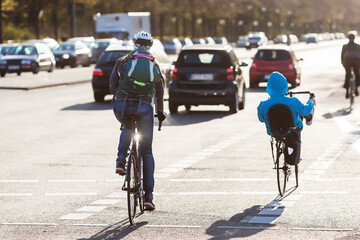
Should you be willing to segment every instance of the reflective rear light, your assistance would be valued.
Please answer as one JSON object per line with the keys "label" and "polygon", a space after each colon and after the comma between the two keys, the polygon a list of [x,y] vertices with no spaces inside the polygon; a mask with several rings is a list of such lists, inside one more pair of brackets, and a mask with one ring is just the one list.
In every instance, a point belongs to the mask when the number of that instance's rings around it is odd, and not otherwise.
{"label": "reflective rear light", "polygon": [[231,75],[227,75],[227,80],[233,81],[234,80],[234,76],[232,73]]}
{"label": "reflective rear light", "polygon": [[225,71],[228,73],[233,73],[233,69],[231,68],[229,68]]}
{"label": "reflective rear light", "polygon": [[234,77],[233,72],[234,72],[232,68],[227,68],[226,73],[227,71],[228,76],[227,74],[227,80],[233,81],[234,79]]}
{"label": "reflective rear light", "polygon": [[103,71],[100,69],[95,68],[93,71],[93,76],[104,76]]}
{"label": "reflective rear light", "polygon": [[294,65],[293,64],[289,64],[288,67],[289,70],[294,70]]}
{"label": "reflective rear light", "polygon": [[176,68],[174,68],[171,73],[171,79],[173,80],[177,80],[177,76],[178,75],[174,74],[178,72],[178,69]]}
{"label": "reflective rear light", "polygon": [[256,63],[252,63],[251,68],[256,69],[257,67]]}

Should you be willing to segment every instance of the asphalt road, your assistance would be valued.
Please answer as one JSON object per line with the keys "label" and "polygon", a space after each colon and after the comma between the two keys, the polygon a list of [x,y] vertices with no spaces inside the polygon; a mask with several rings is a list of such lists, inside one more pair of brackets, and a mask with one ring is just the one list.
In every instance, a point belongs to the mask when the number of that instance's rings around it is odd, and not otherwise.
{"label": "asphalt road", "polygon": [[[276,183],[276,175],[271,158],[269,139],[265,131],[265,126],[257,121],[256,108],[260,101],[268,98],[264,88],[248,89],[245,109],[235,114],[229,114],[226,106],[205,106],[193,107],[189,113],[181,106],[178,114],[168,116],[161,132],[155,131],[153,149],[156,163],[154,200],[156,211],[138,216],[136,226],[130,227],[127,219],[126,196],[121,190],[123,178],[114,174],[116,150],[119,136],[119,125],[113,115],[109,101],[102,104],[94,103],[90,82],[27,91],[21,90],[1,90],[0,95],[0,154],[0,239],[237,239],[360,239],[359,195],[360,171],[360,99],[356,99],[354,109],[350,110],[342,88],[344,71],[340,63],[341,43],[325,46],[300,49],[296,52],[298,58],[304,58],[301,86],[294,90],[310,90],[316,93],[317,105],[314,122],[310,127],[306,126],[302,134],[302,161],[300,165],[300,186],[279,199]],[[39,73],[39,77],[46,76],[52,79],[72,69],[55,70],[53,74]],[[251,64],[251,51],[236,50],[245,54],[243,60]],[[91,68],[77,68],[75,72],[91,75]],[[24,74],[18,80],[25,81],[32,74]],[[247,75],[248,67],[243,69]]]}

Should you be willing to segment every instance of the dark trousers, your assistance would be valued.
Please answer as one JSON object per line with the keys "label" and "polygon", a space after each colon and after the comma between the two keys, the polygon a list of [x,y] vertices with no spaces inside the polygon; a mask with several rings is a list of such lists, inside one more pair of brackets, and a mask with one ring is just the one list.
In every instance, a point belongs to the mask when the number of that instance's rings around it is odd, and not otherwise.
{"label": "dark trousers", "polygon": [[344,67],[346,72],[345,79],[344,87],[347,88],[348,86],[351,73],[352,69],[355,75],[356,85],[357,86],[359,86],[360,84],[359,64],[359,61],[356,59],[351,58],[347,58],[346,60],[345,58]]}

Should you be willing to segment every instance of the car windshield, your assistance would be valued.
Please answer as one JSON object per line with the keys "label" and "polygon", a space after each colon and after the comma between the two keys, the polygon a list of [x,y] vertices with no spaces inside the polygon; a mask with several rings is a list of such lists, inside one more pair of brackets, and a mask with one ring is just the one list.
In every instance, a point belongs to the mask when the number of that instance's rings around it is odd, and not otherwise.
{"label": "car windshield", "polygon": [[73,51],[75,48],[76,47],[72,44],[61,44],[54,49],[56,51]]}
{"label": "car windshield", "polygon": [[250,37],[249,40],[254,41],[260,41],[261,39],[261,37]]}
{"label": "car windshield", "polygon": [[10,52],[11,48],[16,48],[13,46],[3,46],[1,47],[0,48],[1,53],[0,51],[0,53],[4,55],[8,54]]}
{"label": "car windshield", "polygon": [[288,51],[282,50],[259,50],[255,56],[255,59],[269,61],[279,61],[288,60],[290,59],[290,55]]}
{"label": "car windshield", "polygon": [[182,54],[181,53],[177,62],[180,65],[192,66],[193,65],[199,65],[220,66],[227,66],[231,65],[230,58],[226,52],[220,51],[215,51],[204,50],[200,51],[183,51]]}
{"label": "car windshield", "polygon": [[37,53],[36,47],[32,46],[18,46],[10,49],[8,54],[11,55],[36,55]]}
{"label": "car windshield", "polygon": [[91,48],[96,49],[104,49],[109,46],[109,42],[95,42],[93,47]]}
{"label": "car windshield", "polygon": [[114,66],[115,63],[117,59],[131,52],[129,51],[107,51],[109,52],[105,52],[101,55],[99,60],[98,61],[98,66]]}

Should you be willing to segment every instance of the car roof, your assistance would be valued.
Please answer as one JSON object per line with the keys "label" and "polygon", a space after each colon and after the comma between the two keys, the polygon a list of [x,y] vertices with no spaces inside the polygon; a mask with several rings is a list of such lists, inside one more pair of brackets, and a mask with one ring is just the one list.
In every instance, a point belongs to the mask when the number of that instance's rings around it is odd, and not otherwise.
{"label": "car roof", "polygon": [[134,50],[134,47],[129,45],[117,44],[112,44],[114,45],[109,45],[106,49],[105,51],[130,51]]}
{"label": "car roof", "polygon": [[281,50],[292,51],[292,48],[290,46],[284,45],[264,45],[266,46],[261,46],[257,49],[260,50]]}
{"label": "car roof", "polygon": [[213,44],[198,44],[190,46],[185,46],[181,49],[184,50],[220,50],[229,51],[233,48],[229,45]]}

